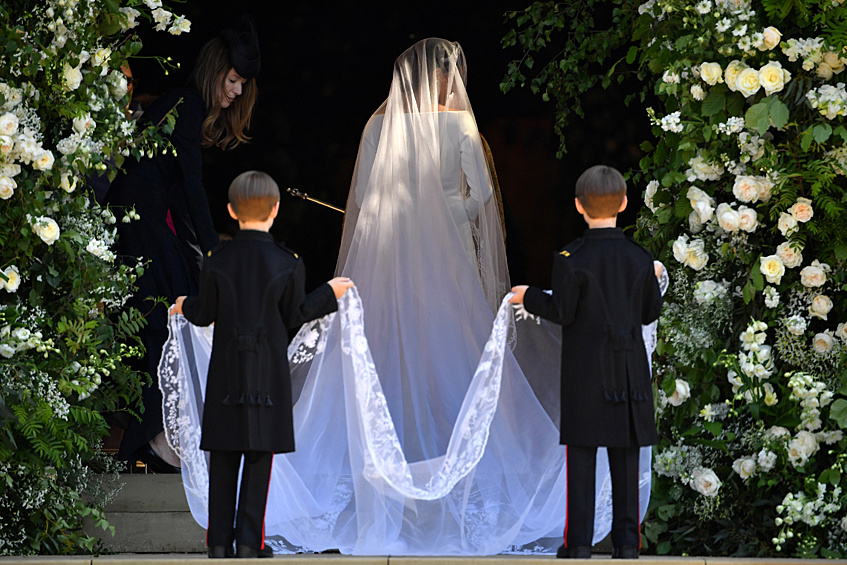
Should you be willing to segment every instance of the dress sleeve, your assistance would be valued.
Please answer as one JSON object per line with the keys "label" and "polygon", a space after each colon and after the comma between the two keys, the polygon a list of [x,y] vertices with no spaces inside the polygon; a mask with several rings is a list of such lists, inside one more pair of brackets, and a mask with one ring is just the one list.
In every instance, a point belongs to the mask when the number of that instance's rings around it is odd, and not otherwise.
{"label": "dress sleeve", "polygon": [[492,195],[492,190],[488,175],[488,167],[479,133],[470,114],[466,112],[460,112],[458,117],[459,129],[459,145],[462,171],[465,175],[470,189],[469,195],[464,203],[467,216],[469,220],[475,219],[478,215],[481,207],[487,203]]}
{"label": "dress sleeve", "polygon": [[324,283],[308,294],[305,293],[305,269],[302,260],[298,259],[292,276],[289,280],[280,301],[279,308],[285,324],[288,329],[294,329],[309,321],[322,317],[337,310],[337,301],[333,291],[328,283]]}
{"label": "dress sleeve", "polygon": [[557,254],[554,259],[552,278],[552,295],[547,293],[536,287],[529,287],[525,293],[524,304],[527,311],[564,326],[569,325],[573,322],[580,297],[580,287],[578,279],[565,258],[561,255]]}
{"label": "dress sleeve", "polygon": [[200,275],[199,292],[197,296],[191,296],[186,298],[183,303],[183,316],[196,326],[204,327],[216,321],[217,317],[218,291],[215,277],[210,273],[208,269],[202,269]]}
{"label": "dress sleeve", "polygon": [[178,114],[171,140],[174,145],[179,168],[182,194],[173,195],[177,205],[171,214],[186,214],[192,226],[201,251],[203,255],[218,243],[218,236],[215,230],[202,178],[201,133],[202,122],[205,118],[205,106],[199,96],[185,97],[177,107]]}

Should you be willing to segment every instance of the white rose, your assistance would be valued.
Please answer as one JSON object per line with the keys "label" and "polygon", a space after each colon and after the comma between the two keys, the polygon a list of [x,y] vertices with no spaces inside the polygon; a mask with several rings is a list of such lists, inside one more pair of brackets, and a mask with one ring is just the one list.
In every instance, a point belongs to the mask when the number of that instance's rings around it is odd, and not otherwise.
{"label": "white rose", "polygon": [[34,169],[39,170],[48,170],[52,169],[55,159],[52,153],[48,150],[44,150],[36,154],[32,164]]}
{"label": "white rose", "polygon": [[741,216],[736,210],[732,209],[730,205],[726,203],[721,203],[718,207],[716,213],[718,223],[721,228],[728,232],[733,233],[739,230],[741,222]]}
{"label": "white rose", "polygon": [[834,349],[835,342],[831,334],[831,330],[819,333],[814,336],[812,344],[815,351],[820,354],[828,354]]}
{"label": "white rose", "polygon": [[87,131],[92,130],[96,127],[96,123],[89,114],[85,114],[87,115],[77,117],[73,119],[73,130],[79,134],[83,134]]}
{"label": "white rose", "polygon": [[738,75],[735,82],[736,89],[746,97],[750,97],[757,93],[760,88],[759,73],[755,69],[749,68],[744,68]]}
{"label": "white rose", "polygon": [[688,218],[690,233],[695,234],[699,233],[704,229],[704,225],[697,211],[692,211]]}
{"label": "white rose", "polygon": [[789,213],[783,212],[780,216],[778,222],[778,227],[779,231],[784,235],[782,236],[788,237],[794,233],[799,230],[798,224],[795,218]]}
{"label": "white rose", "polygon": [[62,175],[60,182],[60,187],[67,192],[70,193],[74,191],[77,184],[77,178],[66,173]]}
{"label": "white rose", "polygon": [[4,175],[0,175],[0,199],[7,200],[12,196],[17,185],[16,181],[9,177]]}
{"label": "white rose", "polygon": [[712,85],[723,82],[721,66],[717,63],[711,63],[707,62],[700,65],[700,76],[707,84]]}
{"label": "white rose", "polygon": [[835,332],[835,336],[842,340],[843,342],[847,342],[847,324],[843,323],[839,323]]}
{"label": "white rose", "polygon": [[72,67],[65,62],[63,74],[66,84],[66,89],[70,91],[76,90],[80,85],[82,81],[82,71],[78,68]]}
{"label": "white rose", "polygon": [[12,265],[4,269],[3,273],[7,280],[5,281],[0,281],[7,292],[12,293],[16,291],[20,287],[21,280],[19,272],[16,266]]}
{"label": "white rose", "polygon": [[836,53],[834,52],[828,52],[823,55],[823,62],[829,66],[833,73],[840,74],[844,70],[845,66],[845,60]]}
{"label": "white rose", "polygon": [[776,254],[780,257],[787,268],[795,268],[802,264],[802,245],[798,242],[784,242],[776,247]]}
{"label": "white rose", "polygon": [[705,224],[713,217],[714,211],[714,199],[702,190],[692,185],[687,192],[687,197],[692,207],[699,217],[701,223]]}
{"label": "white rose", "polygon": [[729,89],[733,91],[737,91],[736,83],[738,75],[743,69],[748,68],[745,64],[738,60],[733,60],[728,64],[724,74],[724,79]]}
{"label": "white rose", "polygon": [[672,406],[679,406],[690,398],[690,387],[689,383],[681,379],[676,379],[675,382],[676,387],[674,392],[667,400]]}
{"label": "white rose", "polygon": [[801,284],[808,288],[819,287],[826,283],[827,277],[826,273],[820,264],[815,265],[816,260],[813,264],[802,269],[800,274],[801,278]]}
{"label": "white rose", "polygon": [[713,497],[717,495],[722,483],[712,469],[702,468],[695,472],[695,477],[692,485],[694,489],[701,494],[708,497]]}
{"label": "white rose", "polygon": [[798,222],[808,222],[813,216],[813,210],[811,206],[811,200],[807,198],[799,197],[795,203],[786,211]]}
{"label": "white rose", "polygon": [[763,51],[774,49],[780,42],[781,34],[778,29],[772,26],[769,26],[762,31],[762,41],[758,48]]}
{"label": "white rose", "polygon": [[792,464],[796,467],[804,465],[812,455],[816,453],[819,447],[814,435],[807,431],[800,431],[794,438],[789,441],[788,446],[788,457]]}
{"label": "white rose", "polygon": [[5,175],[11,178],[21,173],[21,168],[19,164],[2,164],[0,167],[0,174]]}
{"label": "white rose", "polygon": [[765,432],[765,437],[770,440],[776,440],[790,436],[790,432],[785,427],[779,426],[773,426]]}
{"label": "white rose", "polygon": [[652,212],[656,212],[658,208],[653,202],[653,198],[657,192],[659,186],[659,182],[654,179],[649,182],[646,188],[644,199],[645,204]]}
{"label": "white rose", "polygon": [[684,264],[697,271],[698,271],[704,268],[708,261],[709,257],[705,250],[704,242],[701,240],[695,240],[687,246]]}
{"label": "white rose", "polygon": [[755,231],[758,225],[758,216],[755,210],[742,205],[738,208],[738,213],[740,217],[740,221],[739,225],[740,229],[748,233],[751,233]]}
{"label": "white rose", "polygon": [[782,91],[785,83],[783,70],[779,62],[770,62],[759,69],[759,81],[767,96],[776,92]]}
{"label": "white rose", "polygon": [[19,121],[16,115],[11,113],[6,113],[0,116],[0,135],[13,136],[18,130]]}
{"label": "white rose", "polygon": [[43,217],[36,218],[33,223],[33,230],[46,244],[51,245],[60,237],[60,229],[57,223],[52,218],[41,216]]}
{"label": "white rose", "polygon": [[688,249],[688,237],[682,233],[674,242],[672,248],[673,254],[675,259],[680,263],[684,263],[687,255]]}
{"label": "white rose", "polygon": [[761,190],[759,179],[753,176],[740,175],[736,177],[733,187],[733,194],[739,201],[747,203],[754,202],[758,200]]}
{"label": "white rose", "polygon": [[817,295],[812,300],[809,310],[810,316],[819,318],[827,321],[827,316],[833,306],[832,300],[827,295]]}
{"label": "white rose", "polygon": [[774,284],[779,284],[785,272],[785,266],[781,258],[777,255],[772,255],[770,256],[762,256],[760,263],[760,270],[768,282]]}
{"label": "white rose", "polygon": [[732,468],[744,481],[750,477],[755,473],[757,466],[756,460],[752,457],[745,457],[736,460],[732,465]]}

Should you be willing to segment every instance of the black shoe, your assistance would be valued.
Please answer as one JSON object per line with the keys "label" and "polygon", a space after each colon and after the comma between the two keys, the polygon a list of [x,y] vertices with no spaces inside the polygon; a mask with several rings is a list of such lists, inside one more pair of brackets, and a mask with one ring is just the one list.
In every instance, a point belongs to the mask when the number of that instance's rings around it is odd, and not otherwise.
{"label": "black shoe", "polygon": [[614,547],[612,553],[612,558],[617,559],[639,559],[639,548],[632,546],[622,546],[620,547]]}
{"label": "black shoe", "polygon": [[271,558],[274,556],[274,552],[272,548],[266,543],[263,548],[258,550],[258,558]]}
{"label": "black shoe", "polygon": [[557,558],[564,558],[587,559],[591,558],[591,546],[576,546],[568,548],[563,545],[557,549]]}
{"label": "black shoe", "polygon": [[146,464],[148,469],[154,473],[163,474],[177,474],[181,473],[181,469],[164,461],[152,448],[149,443],[146,443],[134,452],[134,458]]}
{"label": "black shoe", "polygon": [[233,546],[212,546],[208,548],[208,558],[230,558],[234,556]]}
{"label": "black shoe", "polygon": [[248,546],[242,545],[238,545],[235,556],[237,558],[259,558],[259,550],[255,548]]}

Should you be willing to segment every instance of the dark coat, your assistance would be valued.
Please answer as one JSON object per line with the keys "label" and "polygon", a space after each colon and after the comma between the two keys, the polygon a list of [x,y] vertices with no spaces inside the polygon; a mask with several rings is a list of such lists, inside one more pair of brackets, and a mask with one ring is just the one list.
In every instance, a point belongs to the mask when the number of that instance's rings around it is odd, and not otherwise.
{"label": "dark coat", "polygon": [[182,305],[185,317],[194,324],[204,326],[216,323],[207,382],[202,428],[201,450],[216,450],[286,452],[294,450],[291,383],[287,356],[288,330],[337,310],[337,301],[330,285],[323,284],[307,295],[304,291],[305,273],[303,262],[292,252],[277,244],[267,232],[247,230],[237,233],[233,241],[220,244],[205,261],[201,272],[199,296],[187,298]]}
{"label": "dark coat", "polygon": [[552,281],[552,296],[535,287],[529,287],[523,303],[528,311],[562,325],[561,406],[561,443],[576,446],[603,446],[622,447],[657,443],[650,369],[640,327],[658,318],[663,302],[654,271],[652,255],[616,228],[587,229],[584,235],[564,248],[554,259]]}

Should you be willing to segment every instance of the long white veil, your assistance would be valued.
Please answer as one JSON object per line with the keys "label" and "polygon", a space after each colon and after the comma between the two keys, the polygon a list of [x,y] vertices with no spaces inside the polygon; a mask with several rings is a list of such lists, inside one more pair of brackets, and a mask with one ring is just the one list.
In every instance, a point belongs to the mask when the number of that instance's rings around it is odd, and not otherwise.
{"label": "long white veil", "polygon": [[[510,552],[552,552],[561,544],[565,512],[565,461],[557,427],[560,352],[555,331],[524,315],[515,321],[513,308],[503,300],[509,286],[501,224],[480,138],[465,88],[466,65],[460,46],[440,39],[426,39],[414,45],[397,59],[389,96],[365,126],[350,191],[337,273],[351,278],[357,286],[339,301],[339,312],[303,326],[288,348],[296,399],[294,410],[296,452],[275,455],[265,526],[268,541],[277,553],[334,549],[351,554],[483,555]],[[205,527],[207,520],[208,475],[205,454],[198,450],[205,368],[208,363],[208,333],[175,316],[160,368],[168,437],[182,458],[185,489],[195,519]],[[604,451],[598,457],[596,543],[609,532],[611,521],[610,480]],[[649,496],[649,447],[642,466],[642,516]],[[533,361],[531,379],[522,370],[515,356]]]}

